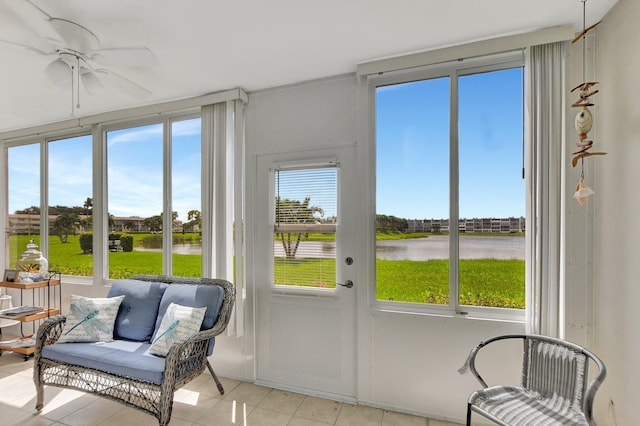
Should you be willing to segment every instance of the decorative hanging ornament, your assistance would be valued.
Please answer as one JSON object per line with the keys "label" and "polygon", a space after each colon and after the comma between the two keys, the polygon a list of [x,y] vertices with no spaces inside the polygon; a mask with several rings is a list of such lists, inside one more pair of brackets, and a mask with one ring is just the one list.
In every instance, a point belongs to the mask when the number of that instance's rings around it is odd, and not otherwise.
{"label": "decorative hanging ornament", "polygon": [[581,175],[580,179],[576,187],[576,191],[573,196],[577,201],[582,206],[587,200],[589,196],[595,193],[590,187],[585,184],[584,179],[584,175]]}
{"label": "decorative hanging ornament", "polygon": [[589,107],[595,104],[590,98],[600,91],[591,89],[599,82],[591,81],[585,81],[586,67],[586,45],[585,41],[586,33],[597,26],[601,21],[594,24],[587,28],[586,25],[586,0],[580,0],[583,4],[583,31],[571,42],[574,43],[581,39],[583,44],[583,54],[582,58],[583,72],[583,82],[571,90],[571,94],[578,89],[579,99],[571,105],[580,109],[575,118],[575,128],[578,135],[579,141],[576,145],[579,149],[572,153],[572,166],[575,167],[580,159],[581,163],[581,176],[577,186],[574,198],[582,205],[586,202],[587,198],[595,192],[584,183],[584,158],[598,155],[606,155],[606,152],[592,152],[590,151],[593,146],[593,140],[588,137],[588,133],[592,129],[593,121],[593,117]]}

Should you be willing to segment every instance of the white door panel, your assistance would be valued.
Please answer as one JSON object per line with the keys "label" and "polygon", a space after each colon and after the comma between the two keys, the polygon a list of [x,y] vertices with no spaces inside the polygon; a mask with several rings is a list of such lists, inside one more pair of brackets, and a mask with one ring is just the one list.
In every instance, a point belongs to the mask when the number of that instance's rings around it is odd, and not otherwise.
{"label": "white door panel", "polygon": [[[330,396],[345,400],[355,400],[356,343],[355,334],[355,306],[357,286],[354,267],[343,259],[354,256],[352,252],[353,237],[348,234],[353,228],[354,214],[353,197],[348,196],[354,189],[354,147],[347,147],[310,152],[259,156],[257,164],[256,219],[258,234],[256,238],[256,271],[268,271],[266,275],[255,278],[257,294],[256,309],[256,332],[257,378],[259,382],[306,393]],[[276,183],[272,177],[272,170],[282,164],[293,165],[301,169],[321,167],[325,164],[337,164],[337,200],[335,236],[335,251],[328,242],[326,250],[319,252],[321,257],[335,257],[335,276],[330,277],[337,283],[354,282],[354,286],[349,288],[331,283],[330,288],[293,285],[274,285],[274,256],[282,256],[282,252],[274,242],[274,204]],[[313,246],[316,242],[308,242],[306,246]],[[318,253],[308,255],[311,260]],[[308,256],[303,253],[299,257]]]}

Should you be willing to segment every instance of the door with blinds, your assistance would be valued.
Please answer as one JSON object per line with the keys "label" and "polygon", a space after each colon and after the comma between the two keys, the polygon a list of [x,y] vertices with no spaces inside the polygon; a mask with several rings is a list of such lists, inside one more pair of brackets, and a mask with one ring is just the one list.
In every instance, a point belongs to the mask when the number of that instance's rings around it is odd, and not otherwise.
{"label": "door with blinds", "polygon": [[346,147],[305,154],[267,155],[259,157],[258,162],[255,218],[259,229],[256,241],[256,271],[268,271],[267,276],[257,276],[256,331],[257,378],[260,383],[276,387],[332,397],[349,401],[355,399],[355,303],[357,286],[354,267],[355,257],[351,247],[354,237],[351,233],[356,212],[354,205],[354,147]]}

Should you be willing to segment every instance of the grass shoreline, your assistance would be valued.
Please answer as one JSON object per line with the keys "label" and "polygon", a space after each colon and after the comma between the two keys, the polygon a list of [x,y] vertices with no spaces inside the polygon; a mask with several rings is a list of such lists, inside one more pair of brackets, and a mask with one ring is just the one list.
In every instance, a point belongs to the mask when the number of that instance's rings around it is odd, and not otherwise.
{"label": "grass shoreline", "polygon": [[[414,261],[410,260],[378,260],[376,262],[376,299],[402,302],[448,304],[449,260]],[[501,260],[489,259],[460,259],[460,297],[463,304],[523,309],[525,305],[524,285],[525,269],[525,260]],[[50,236],[49,241],[49,269],[61,272],[66,275],[92,276],[93,272],[93,254],[83,254],[77,236],[70,236],[67,243],[62,244],[57,236]],[[135,251],[131,252],[109,252],[110,278],[118,279],[137,274],[157,274],[162,272],[162,252]],[[330,288],[335,287],[335,259],[298,259],[294,268],[299,268],[300,275],[307,275],[306,271],[319,275],[314,285]],[[201,257],[197,255],[173,254],[173,274],[196,277],[201,275]],[[12,257],[11,261],[14,266],[18,256],[23,252],[31,237],[39,246],[39,238],[28,236],[12,236],[10,240]],[[158,238],[158,234],[134,234],[134,248],[142,245],[142,239],[148,236]],[[282,267],[282,260],[276,259],[275,266],[276,281]],[[407,239],[411,234],[402,234],[403,238],[387,238],[399,234],[384,234],[383,239]],[[413,238],[428,238],[432,233],[412,234]],[[276,282],[276,284],[297,284],[290,282]],[[186,234],[183,238],[195,238]],[[290,263],[286,268],[293,268]]]}

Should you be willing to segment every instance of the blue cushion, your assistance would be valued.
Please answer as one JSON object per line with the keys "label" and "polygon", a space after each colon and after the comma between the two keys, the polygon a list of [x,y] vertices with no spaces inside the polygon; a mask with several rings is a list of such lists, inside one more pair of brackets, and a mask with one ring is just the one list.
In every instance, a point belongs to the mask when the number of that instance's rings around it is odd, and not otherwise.
{"label": "blue cushion", "polygon": [[158,310],[160,302],[168,284],[156,282],[150,282],[125,279],[115,281],[109,290],[108,297],[112,297],[121,295],[125,296],[121,304],[115,321],[114,336],[117,339],[125,339],[137,341],[150,341],[156,327],[156,319],[158,315]]}
{"label": "blue cushion", "polygon": [[67,364],[71,364],[103,371],[117,375],[131,377],[157,384],[162,384],[165,362],[165,358],[152,355],[148,353],[150,343],[119,340],[107,343],[66,343],[49,345],[42,348],[42,357]]}
{"label": "blue cushion", "polygon": [[[201,330],[210,329],[217,321],[224,298],[224,289],[217,285],[183,284],[170,284],[166,290],[161,300],[155,326],[154,337],[160,327],[164,315],[169,305],[173,303],[184,306],[197,307],[207,307],[204,319],[202,323]],[[208,356],[213,352],[214,339],[211,338],[208,348]]]}

